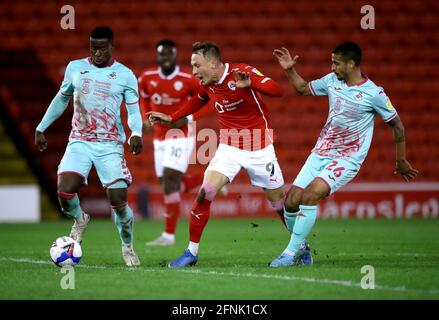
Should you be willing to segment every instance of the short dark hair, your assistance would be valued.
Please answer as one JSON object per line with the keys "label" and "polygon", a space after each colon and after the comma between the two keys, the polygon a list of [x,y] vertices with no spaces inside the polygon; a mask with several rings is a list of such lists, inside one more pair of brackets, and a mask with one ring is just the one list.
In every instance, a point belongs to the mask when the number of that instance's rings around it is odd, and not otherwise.
{"label": "short dark hair", "polygon": [[192,47],[192,53],[200,53],[204,56],[209,56],[214,58],[218,60],[221,60],[220,51],[217,45],[213,42],[195,42]]}
{"label": "short dark hair", "polygon": [[97,39],[108,39],[109,41],[113,41],[114,35],[112,29],[106,26],[98,26],[93,29],[90,34],[90,38]]}
{"label": "short dark hair", "polygon": [[352,60],[354,61],[356,66],[359,66],[361,62],[362,57],[362,53],[361,49],[356,43],[352,42],[344,42],[344,43],[337,45],[334,49],[332,53],[341,55],[344,59],[345,61]]}
{"label": "short dark hair", "polygon": [[167,39],[162,39],[164,40],[160,40],[156,45],[156,49],[157,48],[160,46],[165,46],[176,47],[176,43],[174,41]]}

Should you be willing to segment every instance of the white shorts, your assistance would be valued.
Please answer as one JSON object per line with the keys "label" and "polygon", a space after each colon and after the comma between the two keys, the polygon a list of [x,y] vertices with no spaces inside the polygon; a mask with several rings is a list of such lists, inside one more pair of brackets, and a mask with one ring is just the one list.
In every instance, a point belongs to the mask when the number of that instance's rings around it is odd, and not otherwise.
{"label": "white shorts", "polygon": [[268,189],[275,189],[283,186],[284,182],[282,173],[276,157],[275,151],[273,145],[270,145],[261,150],[253,151],[242,150],[225,144],[220,144],[206,171],[217,171],[228,177],[230,183],[239,172],[242,167],[247,171],[252,185]]}
{"label": "white shorts", "polygon": [[158,178],[162,177],[163,173],[165,167],[173,169],[183,173],[187,171],[191,154],[193,149],[195,145],[195,137],[186,137],[188,138],[183,138],[163,140],[153,140],[154,149],[154,153],[155,171]]}

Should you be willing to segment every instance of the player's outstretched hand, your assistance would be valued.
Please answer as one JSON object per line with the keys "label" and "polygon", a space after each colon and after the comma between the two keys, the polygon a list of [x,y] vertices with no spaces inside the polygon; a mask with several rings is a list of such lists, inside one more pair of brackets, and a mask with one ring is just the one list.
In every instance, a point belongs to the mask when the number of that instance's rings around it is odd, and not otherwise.
{"label": "player's outstretched hand", "polygon": [[237,70],[233,70],[233,72],[236,82],[236,87],[241,88],[245,88],[250,87],[251,83],[250,74],[247,72],[242,72]]}
{"label": "player's outstretched hand", "polygon": [[395,174],[399,173],[406,182],[408,182],[413,179],[415,178],[419,171],[411,167],[410,163],[406,160],[400,160],[396,162],[394,173]]}
{"label": "player's outstretched hand", "polygon": [[36,131],[35,132],[35,144],[38,149],[40,152],[44,151],[47,147],[47,141],[44,134],[42,132]]}
{"label": "player's outstretched hand", "polygon": [[136,155],[141,153],[143,149],[143,143],[141,137],[137,136],[132,136],[130,139],[129,144],[130,150],[132,153]]}
{"label": "player's outstretched hand", "polygon": [[292,58],[287,48],[283,47],[280,49],[274,49],[273,54],[277,59],[280,65],[284,70],[288,70],[294,67],[299,57],[297,55]]}
{"label": "player's outstretched hand", "polygon": [[152,128],[153,125],[149,119],[144,119],[143,122],[143,129],[145,132],[149,132],[153,129]]}
{"label": "player's outstretched hand", "polygon": [[153,124],[161,123],[166,124],[170,124],[172,119],[171,116],[160,112],[154,111],[151,111],[146,113],[147,117],[148,116],[150,122]]}

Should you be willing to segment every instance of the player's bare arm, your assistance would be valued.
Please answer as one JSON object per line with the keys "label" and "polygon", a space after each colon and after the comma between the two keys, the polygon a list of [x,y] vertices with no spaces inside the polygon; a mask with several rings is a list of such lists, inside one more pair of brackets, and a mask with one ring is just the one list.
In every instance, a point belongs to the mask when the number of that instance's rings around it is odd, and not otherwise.
{"label": "player's bare arm", "polygon": [[188,120],[187,118],[184,118],[180,119],[176,121],[169,124],[170,127],[173,128],[180,128],[188,124]]}
{"label": "player's bare arm", "polygon": [[36,146],[40,152],[44,151],[47,147],[47,141],[45,136],[44,133],[37,131],[35,131],[35,144]]}
{"label": "player's bare arm", "polygon": [[398,115],[397,117],[387,123],[392,127],[393,131],[394,141],[396,145],[396,162],[395,167],[394,174],[399,173],[406,182],[408,182],[416,177],[418,170],[414,169],[406,159],[406,149],[405,142],[404,127],[402,122]]}
{"label": "player's bare arm", "polygon": [[282,47],[281,49],[275,49],[272,54],[277,58],[278,62],[285,72],[288,78],[289,82],[299,94],[307,96],[312,95],[311,91],[308,84],[296,71],[294,67],[296,64],[299,57],[297,55],[292,58],[287,48]]}
{"label": "player's bare arm", "polygon": [[165,124],[170,124],[172,120],[172,118],[171,116],[160,112],[154,111],[151,111],[146,113],[147,117],[148,115],[149,120],[153,125],[156,124],[160,123]]}
{"label": "player's bare arm", "polygon": [[[179,128],[183,127],[188,124],[188,122],[187,118],[184,118],[179,120],[168,124],[171,128]],[[152,130],[153,124],[149,119],[144,119],[143,122],[143,129],[145,132],[149,132]]]}

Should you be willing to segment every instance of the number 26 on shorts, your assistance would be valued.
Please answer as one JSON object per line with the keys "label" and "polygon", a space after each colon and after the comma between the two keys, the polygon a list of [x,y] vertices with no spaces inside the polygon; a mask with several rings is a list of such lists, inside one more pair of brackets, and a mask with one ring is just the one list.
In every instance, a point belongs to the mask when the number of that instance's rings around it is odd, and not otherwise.
{"label": "number 26 on shorts", "polygon": [[331,171],[332,171],[333,174],[328,174],[328,178],[334,181],[335,181],[335,179],[340,177],[342,173],[343,169],[344,170],[346,169],[343,167],[336,167],[339,161],[333,160],[329,166],[327,166],[326,170]]}

